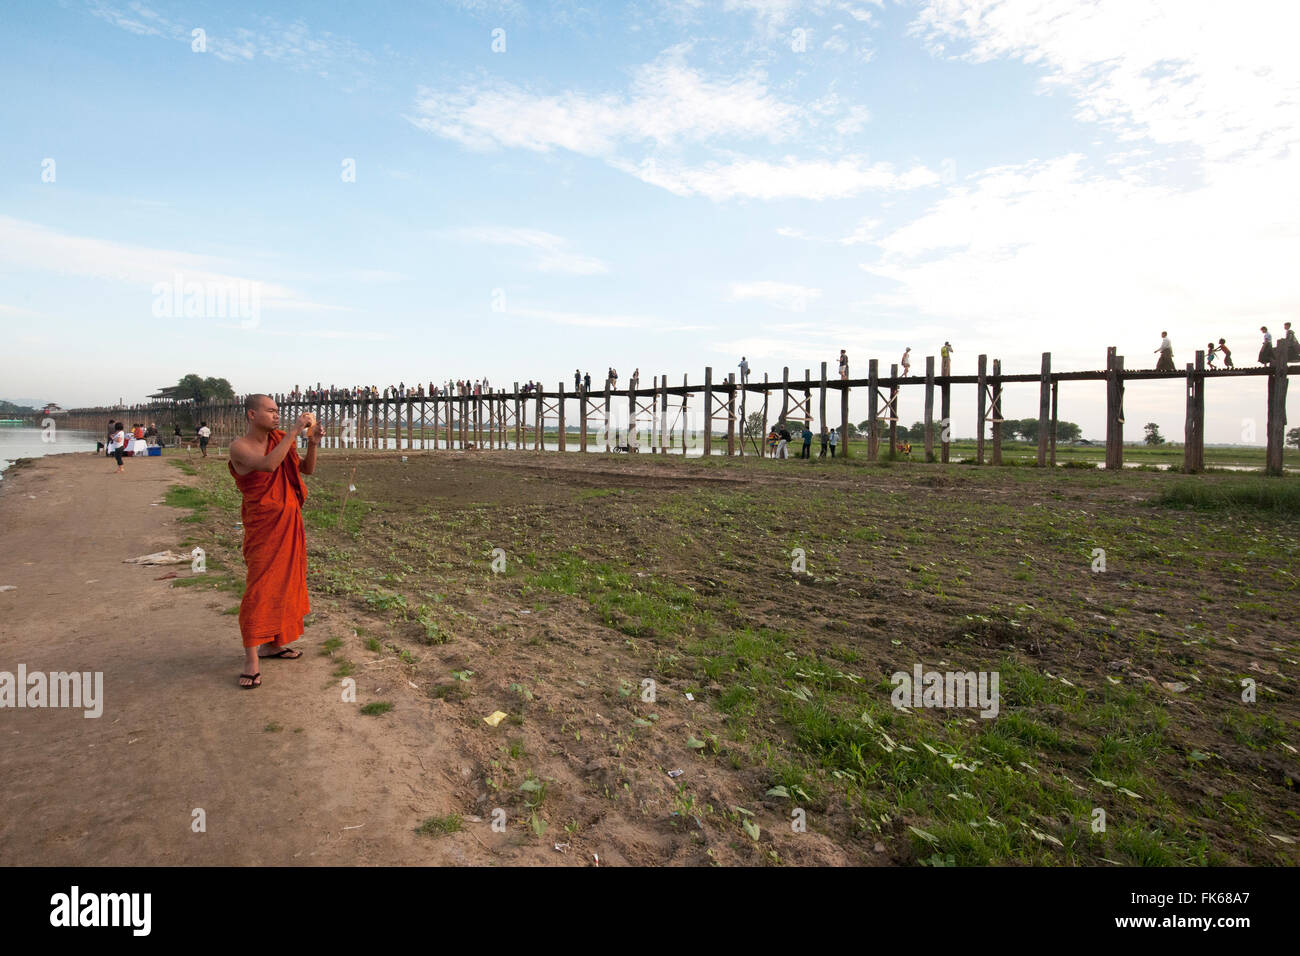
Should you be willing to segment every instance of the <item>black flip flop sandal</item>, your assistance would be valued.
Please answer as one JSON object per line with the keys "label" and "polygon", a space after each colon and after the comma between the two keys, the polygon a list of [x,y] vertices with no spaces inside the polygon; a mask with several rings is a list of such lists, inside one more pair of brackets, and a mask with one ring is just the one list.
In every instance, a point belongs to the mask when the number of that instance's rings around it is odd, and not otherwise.
{"label": "black flip flop sandal", "polygon": [[239,678],[244,678],[253,681],[253,682],[247,685],[241,684],[239,685],[241,689],[253,689],[260,686],[260,671],[253,675],[241,674]]}

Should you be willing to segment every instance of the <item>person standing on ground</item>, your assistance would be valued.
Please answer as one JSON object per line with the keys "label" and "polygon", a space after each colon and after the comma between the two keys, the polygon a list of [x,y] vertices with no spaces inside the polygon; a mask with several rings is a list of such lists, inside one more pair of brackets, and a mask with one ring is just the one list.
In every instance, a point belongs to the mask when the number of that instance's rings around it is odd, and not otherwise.
{"label": "person standing on ground", "polygon": [[1154,351],[1161,355],[1154,370],[1161,371],[1176,371],[1174,363],[1172,347],[1167,331],[1162,331],[1162,340],[1160,346]]}
{"label": "person standing on ground", "polygon": [[777,446],[779,439],[775,425],[770,428],[767,437],[767,446],[768,456],[775,458]]}
{"label": "person standing on ground", "polygon": [[788,459],[788,445],[793,438],[787,426],[783,422],[778,433],[779,439],[777,449],[777,459]]}
{"label": "person standing on ground", "polygon": [[116,461],[117,469],[116,473],[124,473],[123,460],[123,452],[126,440],[126,436],[123,423],[115,422],[113,432],[109,439],[109,444],[111,448],[111,452]]}
{"label": "person standing on ground", "polygon": [[109,418],[107,425],[105,448],[105,453],[106,457],[112,457],[113,453],[113,438],[115,433],[119,427],[114,418]]}
{"label": "person standing on ground", "polygon": [[[311,612],[306,583],[306,547],[301,509],[307,493],[301,474],[313,474],[323,428],[309,412],[299,416],[290,432],[279,430],[279,410],[274,400],[266,394],[253,394],[244,401],[248,431],[231,443],[228,468],[243,498],[240,512],[244,530],[243,553],[247,567],[247,585],[240,608],[239,623],[245,654],[244,673],[240,675],[240,686],[247,690],[261,685],[259,659],[266,657],[297,659],[303,652],[285,647],[303,635],[303,617]],[[298,436],[307,434],[307,456],[301,463],[295,446]],[[267,654],[258,650],[268,643]]]}
{"label": "person standing on ground", "polygon": [[831,428],[829,436],[829,444],[831,459],[835,458],[836,448],[839,440],[838,431],[837,429]]}
{"label": "person standing on ground", "polygon": [[1270,364],[1273,359],[1273,352],[1272,337],[1266,326],[1261,326],[1260,330],[1264,336],[1264,340],[1258,357],[1258,361],[1263,364]]}
{"label": "person standing on ground", "polygon": [[745,356],[742,356],[742,360],[739,364],[740,380],[742,384],[746,384],[749,374],[749,365]]}
{"label": "person standing on ground", "polygon": [[205,421],[201,421],[200,426],[197,431],[202,457],[207,458],[206,449],[211,436],[211,430]]}
{"label": "person standing on ground", "polygon": [[824,426],[823,427],[820,432],[820,444],[819,459],[825,458],[827,453],[828,441],[828,433]]}
{"label": "person standing on ground", "polygon": [[812,437],[812,433],[810,427],[806,423],[801,433],[802,441],[802,447],[801,458],[806,459],[810,459],[811,455],[810,453]]}
{"label": "person standing on ground", "polygon": [[1219,350],[1223,356],[1225,368],[1233,368],[1234,366],[1231,356],[1231,352],[1227,346],[1224,338],[1218,339]]}
{"label": "person standing on ground", "polygon": [[845,349],[841,349],[838,361],[839,378],[842,380],[847,380],[849,376],[849,361]]}
{"label": "person standing on ground", "polygon": [[902,377],[907,377],[910,373],[910,347],[907,347],[904,352],[901,358],[900,363],[902,367]]}

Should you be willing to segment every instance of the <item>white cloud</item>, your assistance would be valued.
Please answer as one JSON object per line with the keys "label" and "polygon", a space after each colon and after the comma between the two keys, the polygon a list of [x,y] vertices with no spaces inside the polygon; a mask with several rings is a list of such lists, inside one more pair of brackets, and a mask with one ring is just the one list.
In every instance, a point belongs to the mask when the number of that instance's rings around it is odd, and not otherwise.
{"label": "white cloud", "polygon": [[[788,156],[779,162],[740,156],[732,149],[725,157],[686,164],[676,157],[684,147],[700,146],[722,155],[716,144],[748,139],[777,144],[800,137],[807,141],[812,130],[828,127],[842,138],[860,132],[870,120],[870,110],[831,93],[804,106],[780,99],[770,91],[760,71],[724,78],[710,78],[684,64],[688,43],[668,49],[654,62],[637,67],[628,92],[540,94],[501,80],[448,92],[420,89],[411,123],[427,132],[477,150],[516,148],[548,153],[559,148],[605,161],[611,166],[682,196],[703,195],[716,201],[733,198],[844,198],[872,189],[912,188],[937,182],[938,177],[923,168],[897,173],[885,163],[868,164],[864,157],[849,155],[836,160],[801,160]],[[644,159],[646,146],[657,156]]]}
{"label": "white cloud", "polygon": [[389,341],[395,338],[391,333],[347,330],[312,329],[306,334],[300,328],[280,329],[273,329],[225,323],[217,323],[216,328],[235,329],[248,333],[281,337],[293,337],[300,340],[306,337],[313,339],[369,341]]}
{"label": "white cloud", "polygon": [[[909,310],[950,323],[972,323],[968,335],[995,336],[1023,347],[1026,362],[1047,346],[1063,361],[1094,363],[1105,344],[1119,344],[1132,366],[1152,362],[1150,339],[1168,326],[1181,364],[1197,346],[1221,335],[1252,353],[1259,325],[1272,324],[1300,310],[1300,60],[1292,52],[1297,7],[1248,2],[1226,8],[1200,0],[1172,4],[1146,0],[1084,4],[1061,0],[929,0],[912,26],[941,54],[953,51],[974,62],[1010,57],[1043,68],[1048,86],[1076,98],[1078,119],[1106,125],[1132,148],[1105,156],[1097,172],[1078,154],[999,167],[970,176],[914,221],[883,232],[873,224],[861,236],[881,254],[862,268],[897,285],[869,300],[874,308]],[[1170,160],[1191,158],[1196,175],[1191,186],[1165,176]],[[1063,340],[1052,341],[1047,330],[1069,329]]]}
{"label": "white cloud", "polygon": [[0,304],[0,315],[11,315],[24,318],[37,318],[44,317],[44,313],[20,307],[2,304]]}
{"label": "white cloud", "polygon": [[119,28],[140,36],[164,36],[172,33],[172,26],[169,21],[139,3],[130,3],[125,10],[99,2],[89,4],[89,9],[92,14]]}
{"label": "white cloud", "polygon": [[207,18],[175,20],[138,2],[118,6],[99,0],[88,3],[88,12],[114,26],[137,35],[159,37],[191,45],[193,41],[192,29],[204,29],[207,53],[225,62],[246,62],[261,58],[285,64],[293,68],[312,70],[324,75],[341,65],[374,64],[373,56],[349,40],[331,33],[314,31],[302,19],[284,23],[262,16],[256,17],[257,26],[225,28]]}
{"label": "white cloud", "polygon": [[237,265],[225,259],[185,252],[139,246],[95,238],[68,235],[40,225],[0,215],[0,261],[8,267],[115,281],[152,288],[155,283],[173,283],[176,276],[181,275],[184,284],[198,283],[208,287],[228,289],[243,284],[256,285],[262,307],[301,310],[339,310],[343,308],[309,301],[285,286],[239,274]]}
{"label": "white cloud", "polygon": [[851,197],[872,190],[905,190],[936,184],[941,178],[932,171],[920,166],[901,172],[888,163],[867,164],[866,158],[852,156],[834,160],[801,160],[789,156],[779,163],[756,159],[744,159],[726,163],[713,162],[693,167],[649,161],[638,164],[615,160],[610,165],[635,176],[648,184],[659,186],[679,196],[701,195],[715,201],[739,198],[825,200]]}
{"label": "white cloud", "polygon": [[659,59],[636,69],[628,94],[567,92],[556,95],[539,95],[502,80],[479,87],[465,86],[453,94],[421,88],[416,105],[416,116],[407,118],[417,127],[477,150],[502,146],[548,152],[557,147],[593,157],[608,157],[622,145],[651,143],[661,148],[725,136],[764,137],[777,142],[794,133],[799,110],[769,93],[761,73],[714,80],[683,64],[684,45],[667,50]]}
{"label": "white cloud", "polygon": [[705,325],[673,324],[654,316],[627,314],[600,314],[528,308],[510,308],[506,314],[524,318],[535,318],[563,325],[605,329],[640,329],[657,332],[677,332],[705,330],[712,327]]}
{"label": "white cloud", "polygon": [[800,312],[805,311],[809,302],[822,296],[821,290],[817,288],[772,281],[754,281],[752,282],[733,282],[730,286],[727,296],[728,301],[740,301],[759,300],[780,308]]}
{"label": "white cloud", "polygon": [[346,271],[343,276],[352,281],[368,284],[379,284],[404,281],[408,281],[411,277],[404,274],[388,270],[374,269],[360,269]]}
{"label": "white cloud", "polygon": [[896,289],[874,297],[877,306],[912,309],[923,315],[973,322],[990,332],[1023,340],[1030,352],[1052,346],[1046,331],[1064,329],[1067,348],[1087,338],[1093,351],[1105,344],[1132,342],[1137,357],[1148,339],[1167,326],[1182,347],[1180,358],[1212,337],[1250,338],[1261,324],[1273,324],[1300,311],[1300,228],[1300,161],[1221,171],[1213,183],[1181,192],[1087,172],[1079,155],[1052,160],[992,169],[954,190],[921,217],[874,240],[881,253],[879,261],[862,265],[870,274],[899,283]]}
{"label": "white cloud", "polygon": [[778,227],[776,231],[778,235],[789,238],[848,246],[871,242],[877,235],[882,224],[881,220],[869,217],[862,220],[849,235],[836,238],[813,236],[800,229],[789,227]]}
{"label": "white cloud", "polygon": [[913,25],[938,53],[946,50],[946,41],[957,41],[965,57],[977,62],[1012,57],[1045,67],[1049,84],[1064,88],[1078,100],[1078,117],[1112,126],[1125,138],[1144,137],[1161,144],[1188,144],[1199,148],[1207,159],[1277,156],[1300,143],[1300,58],[1295,55],[1295,37],[1300,26],[1300,6],[1266,0],[1240,0],[1228,7],[1213,0],[1136,0],[1083,4],[1073,0],[929,0]]}
{"label": "white cloud", "polygon": [[538,271],[578,275],[602,274],[609,271],[607,264],[599,259],[567,250],[568,240],[548,232],[534,229],[514,227],[477,227],[447,231],[444,235],[466,241],[526,248],[538,252],[533,264]]}
{"label": "white cloud", "polygon": [[849,43],[843,36],[838,33],[834,33],[822,44],[823,48],[835,53],[842,53],[847,52],[850,47]]}

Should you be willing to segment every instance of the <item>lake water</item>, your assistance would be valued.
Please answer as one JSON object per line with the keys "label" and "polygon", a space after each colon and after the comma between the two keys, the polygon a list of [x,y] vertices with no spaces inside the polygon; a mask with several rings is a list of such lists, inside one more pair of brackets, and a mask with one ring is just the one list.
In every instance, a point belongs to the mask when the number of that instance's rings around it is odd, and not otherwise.
{"label": "lake water", "polygon": [[87,431],[57,428],[57,424],[50,432],[35,426],[0,426],[0,479],[8,467],[18,458],[33,458],[51,454],[94,452],[97,442],[104,440],[104,436]]}

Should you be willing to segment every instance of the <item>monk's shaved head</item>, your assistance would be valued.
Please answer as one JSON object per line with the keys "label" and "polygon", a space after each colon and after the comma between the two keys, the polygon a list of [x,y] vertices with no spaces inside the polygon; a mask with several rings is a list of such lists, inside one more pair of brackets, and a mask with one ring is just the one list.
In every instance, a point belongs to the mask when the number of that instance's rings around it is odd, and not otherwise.
{"label": "monk's shaved head", "polygon": [[263,402],[270,399],[270,396],[262,393],[255,393],[247,396],[244,403],[246,414],[250,413],[255,413],[262,410]]}

